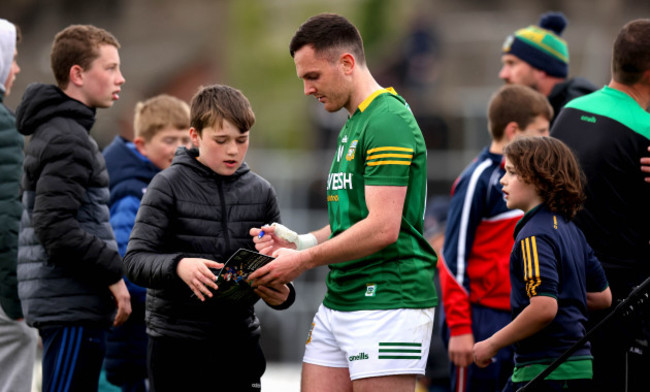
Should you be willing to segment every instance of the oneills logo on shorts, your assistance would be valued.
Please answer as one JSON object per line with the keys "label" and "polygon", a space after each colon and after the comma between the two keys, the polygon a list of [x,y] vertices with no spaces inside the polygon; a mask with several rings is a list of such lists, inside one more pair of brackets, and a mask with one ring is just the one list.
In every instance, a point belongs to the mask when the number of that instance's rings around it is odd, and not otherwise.
{"label": "oneills logo on shorts", "polygon": [[364,352],[360,352],[359,354],[355,355],[349,356],[349,361],[352,362],[352,361],[365,360],[369,359],[369,355],[368,354]]}

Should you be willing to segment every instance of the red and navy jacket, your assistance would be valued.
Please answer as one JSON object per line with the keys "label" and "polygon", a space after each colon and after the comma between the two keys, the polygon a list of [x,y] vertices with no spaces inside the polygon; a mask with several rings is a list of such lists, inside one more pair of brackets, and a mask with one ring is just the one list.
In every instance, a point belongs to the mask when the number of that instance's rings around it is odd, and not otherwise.
{"label": "red and navy jacket", "polygon": [[514,227],[523,214],[520,210],[509,210],[503,197],[501,184],[498,182],[505,172],[502,164],[503,155],[490,153],[486,146],[472,163],[467,167],[456,181],[452,189],[452,196],[448,215],[443,252],[444,263],[440,263],[440,275],[444,310],[446,322],[453,336],[472,333],[471,310],[470,305],[476,304],[490,308],[506,311],[510,311],[510,294],[509,259],[513,244]]}
{"label": "red and navy jacket", "polygon": [[[587,320],[587,292],[601,292],[609,286],[601,265],[582,233],[575,224],[555,214],[542,204],[527,213],[515,227],[515,242],[510,263],[510,276],[512,284],[512,306],[513,318],[518,316],[530,303],[530,298],[537,296],[547,296],[555,298],[558,303],[558,311],[553,321],[537,333],[518,342],[515,348],[515,363],[519,366],[529,363],[557,358],[585,335],[585,324]],[[590,356],[590,347],[587,343],[572,354],[574,358],[585,358]]]}

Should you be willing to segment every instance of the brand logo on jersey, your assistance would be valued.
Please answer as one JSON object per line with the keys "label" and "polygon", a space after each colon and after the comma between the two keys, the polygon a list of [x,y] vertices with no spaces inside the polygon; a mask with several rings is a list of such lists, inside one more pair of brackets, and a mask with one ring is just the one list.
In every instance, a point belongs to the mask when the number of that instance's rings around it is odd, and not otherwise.
{"label": "brand logo on jersey", "polygon": [[596,123],[596,117],[594,116],[590,116],[584,115],[579,118],[583,121],[591,123]]}
{"label": "brand logo on jersey", "polygon": [[355,152],[358,142],[358,140],[354,140],[351,144],[347,154],[346,156],[346,160],[349,161],[353,160],[354,158]]}
{"label": "brand logo on jersey", "polygon": [[346,134],[342,139],[342,143],[347,143],[348,137]]}
{"label": "brand logo on jersey", "polygon": [[366,283],[366,291],[365,296],[367,297],[371,297],[375,296],[376,292],[376,284],[372,283],[368,283],[367,285]]}
{"label": "brand logo on jersey", "polygon": [[359,354],[351,356],[349,356],[349,361],[352,362],[352,361],[365,360],[369,359],[369,355],[368,354],[364,352],[360,352]]}
{"label": "brand logo on jersey", "polygon": [[337,162],[340,162],[342,155],[344,151],[345,147],[344,145],[340,145],[338,148],[337,155]]}
{"label": "brand logo on jersey", "polygon": [[327,190],[342,190],[353,189],[352,180],[353,173],[330,173],[328,177]]}

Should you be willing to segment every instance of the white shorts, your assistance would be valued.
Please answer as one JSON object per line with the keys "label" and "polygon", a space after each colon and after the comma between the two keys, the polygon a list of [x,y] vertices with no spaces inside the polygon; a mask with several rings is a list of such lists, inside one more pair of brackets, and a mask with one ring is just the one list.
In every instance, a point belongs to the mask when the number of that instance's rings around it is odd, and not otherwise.
{"label": "white shorts", "polygon": [[434,308],[360,311],[338,311],[327,308],[321,304],[314,318],[306,345],[303,362],[328,367],[349,368],[350,380],[381,376],[411,374],[424,374],[432,332],[434,317]]}

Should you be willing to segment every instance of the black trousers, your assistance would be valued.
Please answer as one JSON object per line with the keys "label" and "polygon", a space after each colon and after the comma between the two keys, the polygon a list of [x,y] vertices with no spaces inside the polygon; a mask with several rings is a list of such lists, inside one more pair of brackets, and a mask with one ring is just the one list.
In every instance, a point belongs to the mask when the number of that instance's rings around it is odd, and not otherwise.
{"label": "black trousers", "polygon": [[177,339],[166,337],[150,337],[148,342],[147,363],[151,392],[182,391],[208,391],[259,392],[261,388],[261,378],[266,366],[266,362],[259,344],[259,337],[236,338],[229,336],[223,336],[216,339],[204,340]]}

